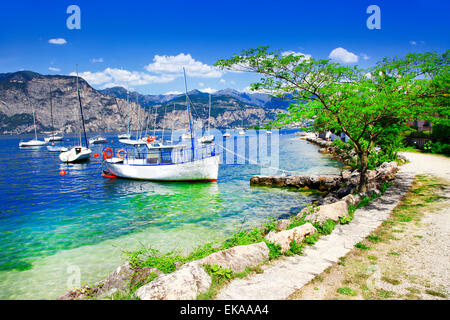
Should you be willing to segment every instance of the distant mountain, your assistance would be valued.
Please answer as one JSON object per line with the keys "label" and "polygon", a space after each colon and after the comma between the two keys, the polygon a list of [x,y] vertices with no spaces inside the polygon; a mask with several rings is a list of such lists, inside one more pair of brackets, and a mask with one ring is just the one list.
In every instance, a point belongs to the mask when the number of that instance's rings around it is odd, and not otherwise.
{"label": "distant mountain", "polygon": [[[220,90],[212,94],[212,97],[217,97],[219,98],[227,96],[239,100],[248,104],[271,109],[287,109],[289,105],[293,102],[287,99],[273,98],[270,95],[262,93],[252,93],[240,92],[236,90],[228,88],[229,89]],[[183,94],[153,95],[145,95],[134,92],[129,93],[130,100],[136,101],[136,94],[140,104],[146,107],[170,102],[172,100],[181,96],[186,96]],[[126,99],[127,93],[126,89],[122,87],[114,87],[98,91],[105,95],[113,96],[119,98]],[[188,92],[190,97],[197,95],[207,95],[209,94],[198,90],[192,90]]]}
{"label": "distant mountain", "polygon": [[[52,97],[55,128],[63,132],[76,132],[80,131],[79,107],[76,89],[76,77],[59,75],[43,75],[30,71],[0,74],[0,134],[33,132],[32,109],[36,110],[38,132],[51,131],[50,103],[50,97]],[[144,95],[134,92],[130,93],[128,106],[126,100],[126,90],[120,87],[116,87],[98,91],[92,87],[84,80],[80,78],[79,83],[87,132],[125,131],[130,114],[132,130],[137,130],[146,124],[150,127],[163,128],[186,128],[187,124],[186,101],[185,95]],[[261,125],[275,118],[278,113],[285,113],[288,103],[274,100],[267,95],[242,93],[231,89],[225,89],[212,94],[211,121],[211,126],[217,128],[224,128]],[[192,106],[192,112],[194,124],[197,128],[207,126],[209,94],[196,90],[191,90],[189,96]]]}

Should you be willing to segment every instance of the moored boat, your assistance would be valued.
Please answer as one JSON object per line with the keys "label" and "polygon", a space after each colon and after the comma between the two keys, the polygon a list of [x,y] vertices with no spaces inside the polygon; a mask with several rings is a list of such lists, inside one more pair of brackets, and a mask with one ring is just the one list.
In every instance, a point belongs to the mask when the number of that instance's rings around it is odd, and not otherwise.
{"label": "moored boat", "polygon": [[111,148],[106,148],[103,152],[106,170],[103,175],[107,177],[115,176],[124,178],[159,181],[216,181],[218,177],[218,173],[220,156],[217,152],[214,144],[203,145],[196,148],[193,139],[189,99],[187,92],[186,75],[185,77],[186,101],[190,132],[189,133],[191,144],[190,149],[185,145],[166,145],[156,142],[137,145],[118,150]]}
{"label": "moored boat", "polygon": [[89,144],[98,144],[107,143],[107,139],[103,137],[97,136],[99,137],[94,137],[90,139],[89,140]]}

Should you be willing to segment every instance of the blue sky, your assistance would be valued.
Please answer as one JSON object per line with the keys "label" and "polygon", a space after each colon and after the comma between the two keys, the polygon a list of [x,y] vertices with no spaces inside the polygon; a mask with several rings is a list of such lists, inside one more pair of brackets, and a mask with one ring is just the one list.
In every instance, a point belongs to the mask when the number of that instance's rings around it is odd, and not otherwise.
{"label": "blue sky", "polygon": [[[446,0],[410,1],[349,0],[343,1],[306,1],[298,0],[256,1],[236,0],[182,1],[82,1],[78,0],[38,1],[15,0],[1,3],[0,16],[0,73],[30,70],[44,74],[72,74],[78,63],[80,74],[94,87],[99,89],[115,85],[127,86],[142,93],[157,94],[184,91],[183,80],[180,73],[182,64],[187,68],[189,89],[208,91],[232,88],[242,91],[253,81],[257,79],[256,75],[240,73],[220,72],[211,66],[219,59],[229,57],[245,48],[267,45],[272,48],[304,53],[316,58],[328,58],[333,50],[340,48],[333,57],[346,63],[369,67],[384,56],[403,55],[410,52],[443,51],[450,48],[450,23],[448,17],[450,2]],[[81,8],[81,30],[69,30],[66,25],[67,7],[73,4]],[[381,30],[369,30],[365,22],[369,16],[366,12],[368,5],[377,5],[381,11]]]}

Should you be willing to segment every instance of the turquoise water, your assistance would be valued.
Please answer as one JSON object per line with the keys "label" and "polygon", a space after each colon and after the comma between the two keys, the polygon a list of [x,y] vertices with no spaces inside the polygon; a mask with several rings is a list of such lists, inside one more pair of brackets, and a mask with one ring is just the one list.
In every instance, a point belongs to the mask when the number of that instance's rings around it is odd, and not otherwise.
{"label": "turquoise water", "polygon": [[[18,142],[27,136],[2,136],[0,140],[0,247],[0,299],[54,299],[76,285],[72,280],[73,270],[79,270],[80,283],[92,283],[107,277],[110,272],[125,261],[121,250],[129,250],[144,245],[164,251],[177,249],[186,252],[199,245],[212,241],[220,241],[241,228],[247,228],[265,221],[269,217],[282,217],[295,214],[312,200],[312,195],[293,191],[249,186],[249,180],[252,175],[261,173],[261,167],[251,164],[220,164],[218,183],[158,183],[117,179],[101,178],[101,160],[93,158],[88,163],[68,165],[60,163],[57,153],[48,153],[45,148],[31,149],[18,149]],[[279,161],[281,169],[294,170],[304,174],[321,173],[336,173],[342,165],[317,152],[317,148],[295,137],[291,131],[279,136]],[[104,145],[91,146],[94,152],[100,153]],[[115,134],[107,134],[108,139],[117,140]],[[63,177],[59,175],[60,170],[65,170],[69,173]],[[115,142],[109,145],[119,145]],[[72,141],[76,138],[69,136]]]}

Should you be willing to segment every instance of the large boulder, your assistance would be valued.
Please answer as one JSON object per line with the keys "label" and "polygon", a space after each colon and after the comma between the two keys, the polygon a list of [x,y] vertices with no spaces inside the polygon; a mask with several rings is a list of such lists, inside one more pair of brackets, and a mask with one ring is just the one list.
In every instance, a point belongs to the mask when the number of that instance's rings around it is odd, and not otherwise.
{"label": "large boulder", "polygon": [[306,237],[304,236],[312,234],[317,231],[314,226],[310,223],[306,223],[306,224],[299,226],[295,228],[278,232],[272,231],[267,234],[265,238],[267,241],[275,243],[281,246],[281,252],[284,253],[290,249],[290,243],[293,241],[300,243]]}
{"label": "large boulder", "polygon": [[395,179],[397,173],[399,168],[398,169],[398,164],[394,161],[390,162],[385,162],[379,166],[376,170],[376,173],[374,178],[379,184],[382,183]]}
{"label": "large boulder", "polygon": [[207,291],[211,284],[211,278],[199,262],[195,261],[186,264],[176,271],[172,273],[162,275],[148,284],[143,286],[136,291],[135,295],[142,300],[193,300],[200,294]]}
{"label": "large boulder", "polygon": [[348,205],[346,201],[341,200],[337,202],[329,204],[322,205],[318,207],[314,208],[314,211],[304,218],[314,223],[323,223],[330,219],[336,222],[342,217],[347,217],[348,213]]}
{"label": "large boulder", "polygon": [[224,250],[216,252],[202,259],[198,260],[198,263],[202,264],[213,265],[217,264],[218,265],[230,269],[235,272],[242,272],[248,267],[254,267],[269,259],[269,250],[264,242],[254,244],[237,246]]}

